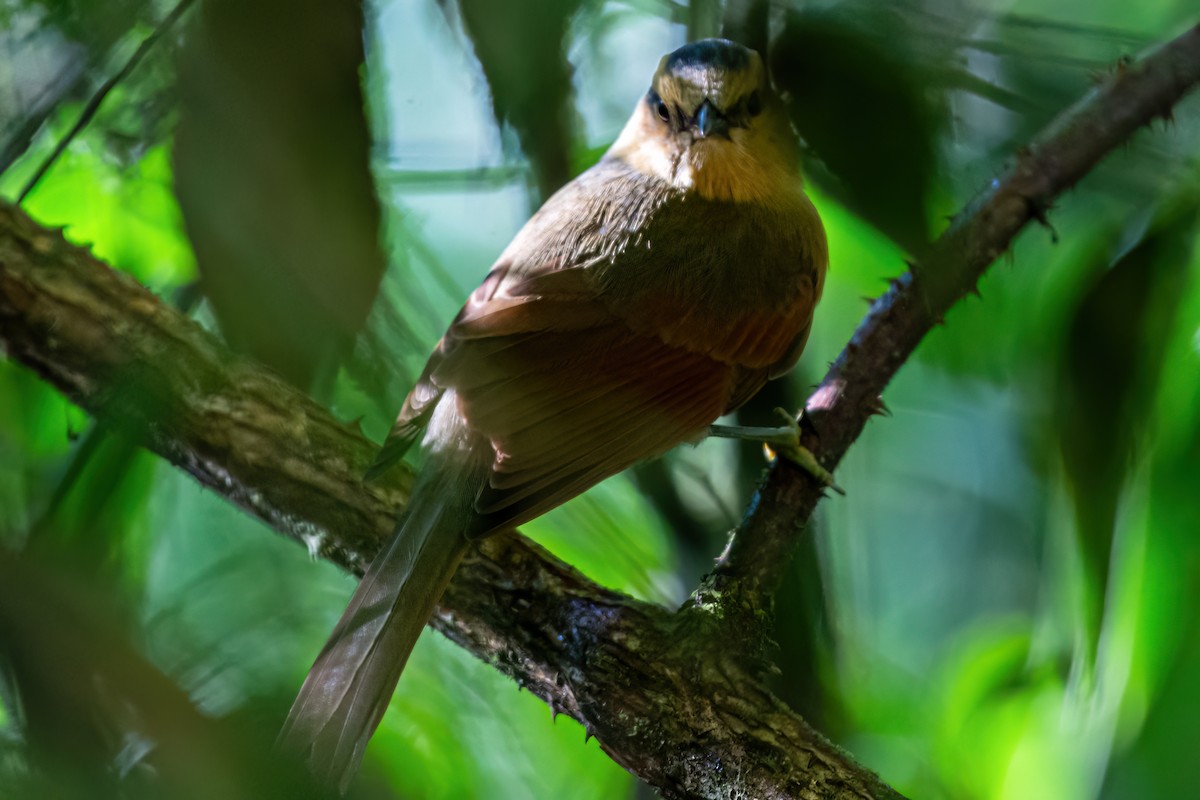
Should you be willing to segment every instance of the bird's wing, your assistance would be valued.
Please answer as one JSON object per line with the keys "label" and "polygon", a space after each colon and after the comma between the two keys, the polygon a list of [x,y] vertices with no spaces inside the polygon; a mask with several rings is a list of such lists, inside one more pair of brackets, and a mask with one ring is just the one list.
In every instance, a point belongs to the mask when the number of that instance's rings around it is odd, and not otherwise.
{"label": "bird's wing", "polygon": [[[433,379],[447,358],[462,359],[469,354],[478,360],[489,347],[505,347],[503,342],[482,343],[487,340],[524,333],[547,333],[598,324],[604,309],[596,304],[589,305],[578,301],[587,293],[578,280],[579,271],[547,269],[532,279],[505,282],[511,266],[507,261],[495,266],[469,298],[430,356],[419,379],[409,393],[384,443],[365,477],[370,481],[402,460],[407,451],[423,434],[433,412],[448,386]],[[464,353],[459,353],[464,339],[479,342]]]}
{"label": "bird's wing", "polygon": [[424,431],[435,406],[444,391],[432,382],[431,375],[441,361],[445,342],[443,338],[435,349],[417,382],[409,393],[395,422],[372,464],[363,479],[371,481],[399,462]]}
{"label": "bird's wing", "polygon": [[698,439],[726,405],[734,382],[734,367],[703,354],[668,345],[655,336],[635,333],[598,300],[582,270],[565,268],[512,282],[486,302],[468,303],[445,337],[446,344],[429,380],[442,391],[453,390],[460,414],[472,431],[490,440],[494,454],[489,478],[476,501],[476,510],[488,518],[489,532],[518,525],[640,460],[660,454],[681,442]]}
{"label": "bird's wing", "polygon": [[799,334],[795,336],[788,349],[768,367],[743,367],[738,369],[735,375],[734,388],[723,413],[730,413],[738,409],[753,397],[767,381],[778,377],[789,371],[798,359],[803,350],[811,331],[811,317],[809,322]]}
{"label": "bird's wing", "polygon": [[[440,340],[430,356],[418,380],[409,393],[384,443],[365,477],[370,480],[385,472],[400,461],[425,430],[433,411],[445,390],[433,381],[432,376],[445,358],[447,350],[452,346],[454,339],[449,333]],[[450,329],[483,309],[500,305],[495,295],[510,270],[508,262],[494,266],[482,283],[470,296]]]}

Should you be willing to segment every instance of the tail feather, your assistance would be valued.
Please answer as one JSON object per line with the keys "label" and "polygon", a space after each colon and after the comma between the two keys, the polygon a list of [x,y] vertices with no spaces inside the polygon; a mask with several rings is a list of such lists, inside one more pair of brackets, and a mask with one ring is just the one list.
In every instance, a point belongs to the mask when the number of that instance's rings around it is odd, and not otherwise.
{"label": "tail feather", "polygon": [[311,669],[280,733],[280,746],[303,755],[319,782],[344,794],[359,765],[367,743],[381,719],[413,647],[465,553],[477,519],[473,511],[471,481],[454,480],[434,463],[422,472],[435,478],[418,483],[408,508],[390,542],[373,561],[329,639]]}

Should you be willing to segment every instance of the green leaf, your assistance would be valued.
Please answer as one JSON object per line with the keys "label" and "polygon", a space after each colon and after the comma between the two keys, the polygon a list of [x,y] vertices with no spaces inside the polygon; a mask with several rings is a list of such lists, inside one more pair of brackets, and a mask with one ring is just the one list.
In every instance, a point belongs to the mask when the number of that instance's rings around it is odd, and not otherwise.
{"label": "green leaf", "polygon": [[1084,294],[1071,319],[1062,356],[1057,415],[1063,461],[1072,492],[1076,522],[1077,545],[1083,566],[1084,628],[1088,663],[1095,657],[1104,608],[1117,515],[1133,457],[1152,411],[1167,344],[1166,340],[1176,308],[1180,280],[1190,262],[1198,209],[1194,196],[1168,201],[1142,237],[1110,266]]}

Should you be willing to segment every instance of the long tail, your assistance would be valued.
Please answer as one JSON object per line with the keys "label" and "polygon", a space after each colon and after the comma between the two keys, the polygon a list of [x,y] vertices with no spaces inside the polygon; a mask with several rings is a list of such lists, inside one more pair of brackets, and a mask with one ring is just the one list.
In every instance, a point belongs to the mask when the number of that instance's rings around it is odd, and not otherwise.
{"label": "long tail", "polygon": [[280,746],[305,757],[318,781],[344,794],[357,770],[367,743],[382,718],[409,655],[468,547],[468,536],[476,519],[470,503],[474,495],[461,471],[438,469],[445,464],[427,464],[417,487],[391,541],[371,564],[335,629],[311,669],[280,733]]}

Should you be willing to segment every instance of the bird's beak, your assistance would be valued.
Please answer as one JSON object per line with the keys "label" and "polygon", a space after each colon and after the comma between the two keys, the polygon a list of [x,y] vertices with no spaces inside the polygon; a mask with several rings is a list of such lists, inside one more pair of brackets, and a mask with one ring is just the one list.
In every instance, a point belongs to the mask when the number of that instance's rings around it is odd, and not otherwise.
{"label": "bird's beak", "polygon": [[710,101],[706,99],[696,112],[693,122],[693,128],[697,138],[710,138],[714,136],[729,138],[729,123]]}

